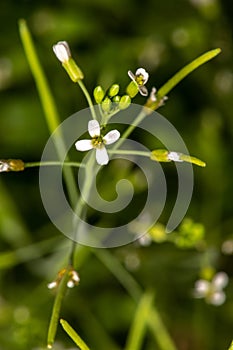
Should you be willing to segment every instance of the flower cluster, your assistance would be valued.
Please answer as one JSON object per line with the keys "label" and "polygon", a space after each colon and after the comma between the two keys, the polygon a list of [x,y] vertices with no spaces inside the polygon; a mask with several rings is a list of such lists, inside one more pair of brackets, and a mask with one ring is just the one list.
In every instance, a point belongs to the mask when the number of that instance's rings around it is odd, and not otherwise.
{"label": "flower cluster", "polygon": [[225,293],[223,289],[228,283],[229,278],[225,272],[220,272],[216,274],[215,275],[210,282],[209,281],[202,279],[196,281],[195,286],[194,293],[194,297],[199,298],[203,298],[205,299],[207,303],[217,306],[222,305],[225,301],[226,297]]}
{"label": "flower cluster", "polygon": [[[68,272],[68,277],[67,286],[68,288],[72,288],[77,285],[79,284],[80,279],[78,273],[72,268],[70,268]],[[49,289],[53,289],[57,287],[60,283],[64,275],[67,271],[67,269],[65,268],[61,270],[60,270],[58,274],[56,279],[48,284],[47,286]]]}

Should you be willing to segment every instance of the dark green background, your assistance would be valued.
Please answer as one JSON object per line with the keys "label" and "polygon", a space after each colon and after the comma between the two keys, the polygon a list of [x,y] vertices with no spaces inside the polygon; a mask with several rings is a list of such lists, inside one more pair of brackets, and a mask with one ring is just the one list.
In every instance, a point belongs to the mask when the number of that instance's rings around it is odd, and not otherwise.
{"label": "dark green background", "polygon": [[[156,289],[156,303],[169,330],[179,350],[210,350],[227,349],[233,336],[233,284],[231,280],[226,290],[227,298],[225,305],[218,307],[208,305],[202,300],[194,300],[191,293],[195,280],[199,278],[200,267],[207,262],[218,271],[223,270],[232,276],[232,257],[221,254],[221,246],[224,240],[233,238],[232,198],[233,194],[232,176],[233,90],[232,53],[232,32],[233,4],[231,0],[192,0],[140,1],[126,0],[110,1],[104,0],[22,1],[2,0],[0,6],[0,158],[21,158],[27,161],[39,160],[49,134],[37,93],[19,38],[17,23],[20,18],[26,19],[32,33],[39,56],[49,81],[62,120],[86,106],[85,100],[78,88],[69,79],[52,52],[52,45],[60,40],[68,40],[74,56],[85,73],[85,82],[90,92],[100,82],[106,89],[113,83],[119,83],[123,88],[130,82],[126,72],[143,66],[150,74],[149,89],[153,86],[159,87],[181,67],[204,52],[217,47],[222,49],[221,55],[196,71],[170,93],[168,102],[159,112],[171,121],[185,141],[190,153],[206,161],[208,166],[204,169],[194,167],[195,183],[193,200],[186,216],[205,225],[207,246],[205,254],[194,249],[180,250],[171,243],[153,244],[146,249],[131,245],[111,251],[123,264],[126,256],[136,256],[140,261],[139,269],[131,272],[142,286]],[[16,174],[1,174],[0,185],[0,350],[38,349],[44,345],[53,299],[51,292],[45,286],[54,276],[65,260],[69,247],[64,245],[65,239],[49,222],[40,198],[37,168]],[[80,268],[81,284],[67,295],[62,314],[80,333],[93,350],[106,350],[106,332],[122,348],[135,310],[135,304],[105,266],[92,253]],[[73,345],[66,335],[59,329],[57,349],[70,349]],[[168,208],[172,207],[173,185],[175,173],[173,167],[165,166],[172,193]],[[143,350],[159,349],[149,332]],[[55,239],[40,246],[32,244],[51,238]],[[133,102],[142,104],[145,100],[139,95]]]}

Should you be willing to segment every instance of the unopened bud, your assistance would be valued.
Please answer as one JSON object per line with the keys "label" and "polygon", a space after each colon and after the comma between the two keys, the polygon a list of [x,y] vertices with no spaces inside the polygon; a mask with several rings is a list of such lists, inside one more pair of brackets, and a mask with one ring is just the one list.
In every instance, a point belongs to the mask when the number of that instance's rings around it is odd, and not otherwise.
{"label": "unopened bud", "polygon": [[130,96],[126,95],[125,95],[121,97],[119,104],[119,108],[122,110],[128,108],[130,106],[131,100]]}
{"label": "unopened bud", "polygon": [[12,159],[4,160],[6,159],[1,159],[0,162],[0,172],[20,171],[23,171],[25,167],[23,161],[19,159]]}
{"label": "unopened bud", "polygon": [[102,101],[105,95],[105,93],[102,87],[101,86],[97,86],[94,90],[93,94],[94,96],[94,98],[97,104],[100,104]]}
{"label": "unopened bud", "polygon": [[110,87],[108,95],[111,97],[113,97],[117,95],[119,91],[120,88],[118,84],[114,84]]}

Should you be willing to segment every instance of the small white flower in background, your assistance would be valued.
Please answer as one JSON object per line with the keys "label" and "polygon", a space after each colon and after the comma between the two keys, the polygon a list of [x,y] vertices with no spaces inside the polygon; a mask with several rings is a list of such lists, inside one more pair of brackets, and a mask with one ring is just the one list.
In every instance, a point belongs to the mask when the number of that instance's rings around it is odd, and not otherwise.
{"label": "small white flower in background", "polygon": [[57,44],[53,45],[53,50],[55,54],[59,61],[63,63],[67,62],[71,58],[71,54],[69,46],[67,42],[65,41],[59,41]]}
{"label": "small white flower in background", "polygon": [[108,164],[109,160],[109,157],[107,151],[105,147],[105,143],[107,145],[111,144],[115,142],[119,139],[120,135],[119,131],[117,130],[113,130],[109,132],[104,136],[101,135],[100,130],[100,126],[97,120],[92,120],[88,122],[88,131],[90,135],[92,138],[91,140],[83,139],[85,140],[76,141],[75,146],[78,151],[87,151],[91,149],[96,149],[96,160],[99,165],[104,165]]}
{"label": "small white flower in background", "polygon": [[67,286],[68,288],[72,288],[79,283],[80,279],[78,274],[75,270],[71,270],[69,274],[69,281],[67,282]]}
{"label": "small white flower in background", "polygon": [[225,272],[220,272],[215,275],[211,281],[209,281],[202,279],[196,281],[195,286],[194,293],[194,297],[199,298],[203,298],[205,299],[207,303],[212,304],[216,306],[222,305],[225,301],[226,297],[225,293],[223,289],[228,283],[229,278]]}
{"label": "small white flower in background", "polygon": [[140,94],[144,96],[146,96],[148,95],[148,91],[145,85],[147,83],[149,76],[149,75],[144,68],[138,68],[135,73],[136,74],[131,73],[133,72],[129,70],[128,73],[129,77],[135,82],[137,83],[139,90]]}

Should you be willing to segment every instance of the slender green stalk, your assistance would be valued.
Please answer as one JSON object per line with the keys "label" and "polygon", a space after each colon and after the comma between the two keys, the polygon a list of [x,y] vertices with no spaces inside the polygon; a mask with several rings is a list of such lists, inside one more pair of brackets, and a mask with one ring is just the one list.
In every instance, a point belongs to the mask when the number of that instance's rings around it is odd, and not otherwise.
{"label": "slender green stalk", "polygon": [[85,166],[84,164],[76,162],[70,162],[52,161],[45,161],[43,162],[30,162],[24,163],[25,168],[37,167],[44,166],[58,166],[75,167],[80,167],[84,168]]}
{"label": "slender green stalk", "polygon": [[228,350],[233,350],[233,339],[232,342]]}
{"label": "slender green stalk", "polygon": [[159,89],[157,95],[158,95],[158,99],[160,99],[167,95],[176,85],[188,75],[196,69],[216,56],[221,52],[221,49],[217,48],[218,49],[211,50],[205,53],[194,60],[190,63],[188,64],[180,70],[170,79]]}
{"label": "slender green stalk", "polygon": [[[52,95],[46,78],[38,58],[31,35],[25,20],[19,20],[19,30],[22,42],[27,59],[33,76],[35,81],[40,99],[44,112],[49,130],[51,134],[55,131],[60,124],[60,122],[55,102]],[[64,169],[64,174],[66,181],[68,193],[73,206],[77,201],[77,190],[76,185],[72,171],[73,170],[69,168]],[[54,139],[55,144],[59,157],[61,158],[65,151],[65,146],[62,137],[61,133],[57,133]]]}
{"label": "slender green stalk", "polygon": [[153,299],[153,295],[151,292],[147,292],[145,293],[144,293],[138,305],[135,315],[127,340],[125,350],[140,350],[142,347],[143,339],[145,335],[146,329],[150,315],[150,310],[152,307]]}
{"label": "slender green stalk", "polygon": [[78,83],[85,96],[91,111],[92,117],[93,119],[97,120],[97,119],[94,107],[88,91],[87,90],[82,80],[78,80]]}
{"label": "slender green stalk", "polygon": [[90,350],[90,349],[86,344],[76,332],[69,324],[68,322],[62,319],[61,318],[60,322],[63,328],[70,337],[81,350]]}
{"label": "slender green stalk", "polygon": [[49,326],[47,341],[47,346],[50,350],[53,346],[54,340],[56,335],[58,323],[60,315],[60,313],[61,305],[67,289],[68,275],[68,269],[62,278],[62,279],[58,287],[58,289],[53,307],[51,318]]}

